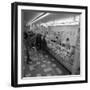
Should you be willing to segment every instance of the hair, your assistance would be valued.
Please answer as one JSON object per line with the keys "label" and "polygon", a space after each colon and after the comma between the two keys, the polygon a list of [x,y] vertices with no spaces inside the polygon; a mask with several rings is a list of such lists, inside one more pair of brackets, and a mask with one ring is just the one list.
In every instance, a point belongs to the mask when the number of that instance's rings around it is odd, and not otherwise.
{"label": "hair", "polygon": [[56,38],[57,39],[58,39],[57,35]]}
{"label": "hair", "polygon": [[66,38],[66,41],[69,41],[69,38]]}

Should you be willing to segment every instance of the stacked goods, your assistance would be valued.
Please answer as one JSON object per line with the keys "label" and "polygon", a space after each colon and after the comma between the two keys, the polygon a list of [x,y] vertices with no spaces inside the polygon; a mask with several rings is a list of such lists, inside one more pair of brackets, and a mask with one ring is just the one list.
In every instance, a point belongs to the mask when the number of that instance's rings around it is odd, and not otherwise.
{"label": "stacked goods", "polygon": [[48,46],[56,55],[61,57],[65,60],[67,59],[65,59],[67,55],[68,57],[68,52],[67,54],[68,50],[65,50],[67,49],[53,42],[52,42],[48,44]]}
{"label": "stacked goods", "polygon": [[73,57],[74,55],[71,56],[70,52],[71,51],[65,48],[66,47],[61,46],[58,44],[51,41],[50,40],[48,44],[47,44],[50,49],[50,53],[54,56],[56,56],[54,57],[58,59],[57,60],[63,64],[65,66],[71,71],[71,70],[73,63]]}

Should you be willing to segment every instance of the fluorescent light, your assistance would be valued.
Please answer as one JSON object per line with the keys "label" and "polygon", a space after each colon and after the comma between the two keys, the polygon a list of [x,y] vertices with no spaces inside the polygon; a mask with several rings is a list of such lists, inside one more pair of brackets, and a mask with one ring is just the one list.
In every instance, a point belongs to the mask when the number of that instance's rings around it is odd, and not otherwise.
{"label": "fluorescent light", "polygon": [[49,15],[51,13],[45,13],[44,15],[40,15],[42,16],[38,18],[31,22],[33,23],[38,22],[36,21],[40,20],[45,17]]}
{"label": "fluorescent light", "polygon": [[32,24],[33,21],[37,18],[44,14],[45,13],[41,13],[38,15],[31,21],[26,24],[27,26]]}

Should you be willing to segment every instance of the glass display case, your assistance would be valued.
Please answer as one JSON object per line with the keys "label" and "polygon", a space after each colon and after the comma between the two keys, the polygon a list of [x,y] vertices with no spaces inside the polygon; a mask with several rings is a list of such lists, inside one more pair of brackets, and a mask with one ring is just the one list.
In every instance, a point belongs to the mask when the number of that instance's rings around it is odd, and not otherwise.
{"label": "glass display case", "polygon": [[58,44],[53,42],[50,40],[48,40],[48,44],[47,44],[50,50],[48,51],[62,64],[71,72],[72,72],[72,68],[74,60],[74,55],[72,53],[73,48],[71,47],[70,49],[66,49],[66,47],[64,47]]}

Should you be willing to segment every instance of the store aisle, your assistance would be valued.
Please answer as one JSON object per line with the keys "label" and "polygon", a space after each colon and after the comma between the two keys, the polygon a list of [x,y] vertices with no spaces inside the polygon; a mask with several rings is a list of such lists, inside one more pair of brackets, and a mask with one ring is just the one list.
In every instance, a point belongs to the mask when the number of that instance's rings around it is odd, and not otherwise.
{"label": "store aisle", "polygon": [[70,73],[61,65],[50,55],[44,51],[40,50],[41,51],[33,50],[35,51],[30,50],[29,53],[31,61],[30,61],[28,65],[26,62],[27,56],[24,56],[24,63],[23,70],[24,74],[23,77],[30,77],[45,76],[52,76],[63,75],[67,75]]}

